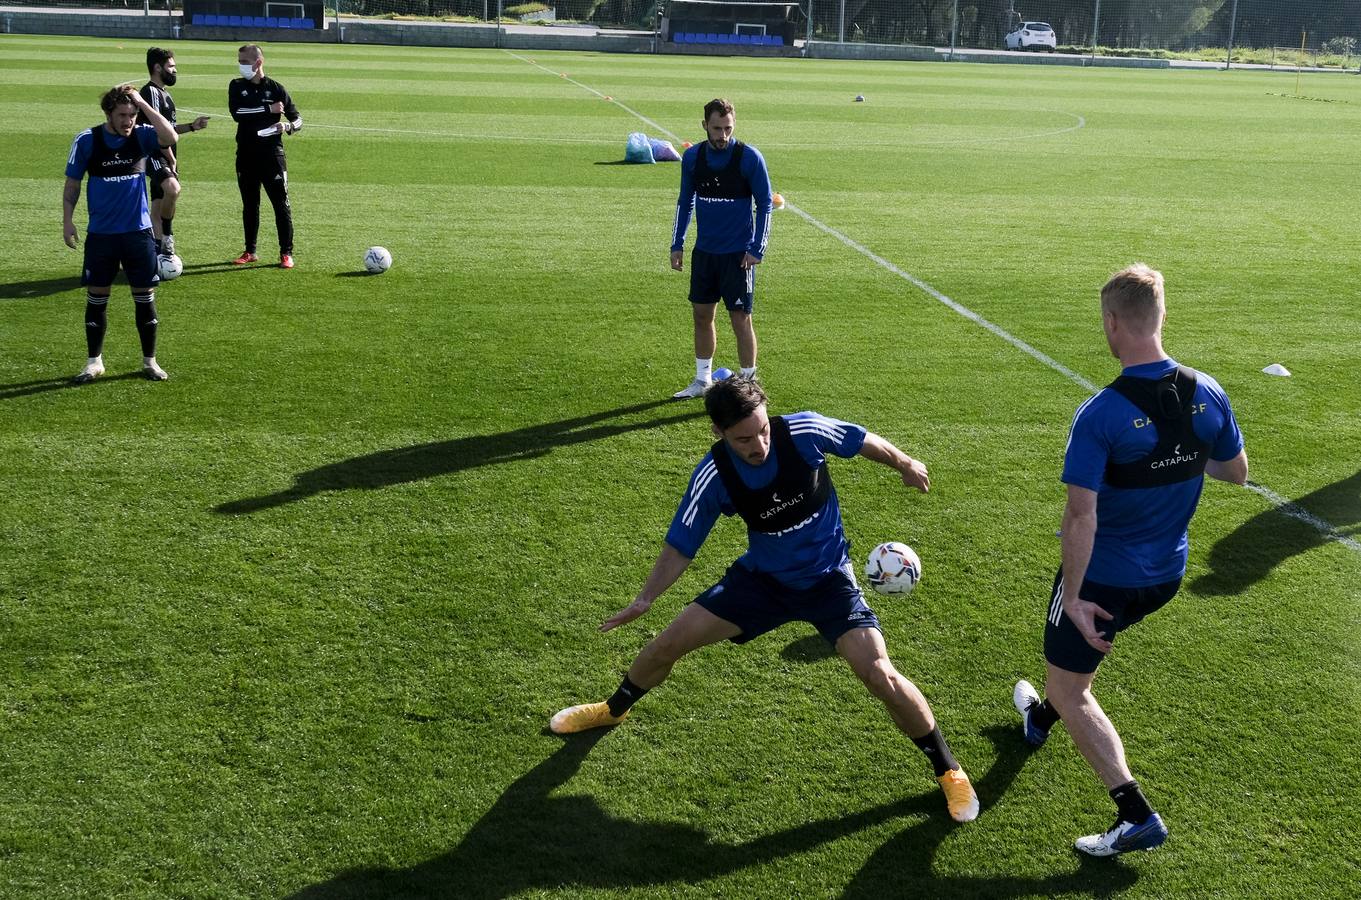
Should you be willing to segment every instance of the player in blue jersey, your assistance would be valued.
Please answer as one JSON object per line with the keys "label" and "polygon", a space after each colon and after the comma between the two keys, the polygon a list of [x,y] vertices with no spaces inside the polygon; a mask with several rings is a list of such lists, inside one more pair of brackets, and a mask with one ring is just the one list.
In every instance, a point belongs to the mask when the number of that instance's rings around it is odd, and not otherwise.
{"label": "player in blue jersey", "polygon": [[607,701],[569,707],[553,716],[549,726],[554,733],[567,734],[622,722],[635,702],[666,678],[675,664],[688,653],[726,639],[739,645],[793,620],[810,622],[848,663],[870,692],[884,703],[893,722],[929,757],[953,818],[967,822],[978,816],[978,801],[967,776],[955,760],[921,691],[893,667],[876,616],[865,602],[852,570],[837,497],[826,464],[826,455],[866,457],[898,471],[904,484],[924,492],[930,487],[926,467],[885,440],[859,426],[808,412],[769,417],[764,393],[754,379],[740,376],[717,382],[703,395],[717,441],[695,470],[651,572],[633,602],[604,621],[599,630],[608,631],[643,615],[688,567],[720,515],[740,515],[747,524],[749,547],[718,582],[695,598],[635,659],[617,691]]}
{"label": "player in blue jersey", "polygon": [[[177,142],[175,127],[141,97],[130,83],[111,88],[100,99],[107,120],[78,134],[73,142],[65,171],[63,232],[66,244],[74,250],[80,242],[73,214],[80,197],[81,180],[87,176],[87,202],[89,211],[82,280],[88,291],[85,318],[88,362],[74,380],[79,384],[88,383],[104,373],[102,348],[107,325],[107,307],[114,277],[121,267],[125,272],[134,300],[135,318],[143,353],[143,373],[149,380],[162,381],[169,377],[154,358],[158,320],[154,292],[159,279],[145,183],[148,158],[160,158],[162,151]],[[139,112],[152,124],[135,125]]]}
{"label": "player in blue jersey", "polygon": [[696,374],[690,385],[673,395],[676,400],[701,397],[711,382],[716,339],[715,318],[717,302],[721,299],[728,310],[737,345],[741,373],[751,377],[756,371],[757,341],[752,321],[755,271],[767,249],[773,193],[765,161],[757,149],[733,138],[736,111],[729,101],[716,98],[705,105],[703,125],[708,139],[687,149],[681,159],[681,186],[675,214],[670,266],[678,272],[684,269],[684,241],[690,218],[695,214],[697,236],[692,254],[689,299],[692,305]]}
{"label": "player in blue jersey", "polygon": [[1062,564],[1054,584],[1044,632],[1047,698],[1042,701],[1030,682],[1020,680],[1013,691],[1026,742],[1039,747],[1060,717],[1077,747],[1107,787],[1118,809],[1115,823],[1107,832],[1077,838],[1076,849],[1096,857],[1155,847],[1164,842],[1168,831],[1130,772],[1119,735],[1091,692],[1096,670],[1118,634],[1166,604],[1177,593],[1186,568],[1189,524],[1201,494],[1205,474],[1237,485],[1246,482],[1248,467],[1242,436],[1225,393],[1210,376],[1180,366],[1162,350],[1161,331],[1166,314],[1162,274],[1142,263],[1116,273],[1101,290],[1103,325],[1111,353],[1122,362],[1122,376],[1078,407],[1070,430],[1062,477],[1068,492],[1062,527]]}

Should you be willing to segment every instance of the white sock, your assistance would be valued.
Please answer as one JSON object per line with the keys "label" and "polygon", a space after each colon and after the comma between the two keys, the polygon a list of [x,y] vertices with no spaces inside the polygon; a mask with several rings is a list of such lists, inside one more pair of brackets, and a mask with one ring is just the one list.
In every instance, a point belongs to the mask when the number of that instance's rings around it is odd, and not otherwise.
{"label": "white sock", "polygon": [[712,357],[706,359],[696,358],[696,380],[707,382],[711,381],[712,361]]}
{"label": "white sock", "polygon": [[102,354],[101,356],[91,357],[87,357],[87,367],[97,366],[102,365]]}
{"label": "white sock", "polygon": [[154,356],[149,357],[145,356],[143,358],[143,367],[152,367],[156,366],[156,360]]}
{"label": "white sock", "polygon": [[755,376],[757,369],[756,365],[749,367],[741,367],[741,374],[742,377],[750,378]]}

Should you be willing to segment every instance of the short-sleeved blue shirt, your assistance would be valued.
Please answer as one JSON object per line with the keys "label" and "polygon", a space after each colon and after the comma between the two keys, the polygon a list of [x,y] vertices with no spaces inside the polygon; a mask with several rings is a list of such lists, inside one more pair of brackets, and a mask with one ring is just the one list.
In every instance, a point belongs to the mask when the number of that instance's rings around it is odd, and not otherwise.
{"label": "short-sleeved blue shirt", "polygon": [[[1097,492],[1097,532],[1086,579],[1116,587],[1144,587],[1171,581],[1184,575],[1188,550],[1187,528],[1202,492],[1204,476],[1161,487],[1125,489],[1111,487],[1103,480],[1107,462],[1126,463],[1145,457],[1157,445],[1157,429],[1132,402],[1114,390],[1105,388],[1080,405],[1074,417],[1065,454],[1062,482]],[[1242,435],[1224,391],[1212,377],[1198,371],[1192,423],[1197,435],[1211,445],[1211,460],[1231,461],[1244,448]],[[1178,366],[1174,360],[1168,360],[1125,368],[1123,375],[1156,380]]]}
{"label": "short-sleeved blue shirt", "polygon": [[[105,179],[92,174],[88,178],[86,195],[89,219],[86,232],[96,234],[115,234],[139,231],[151,228],[144,173]],[[132,142],[131,152],[147,157],[160,156],[159,141],[154,127],[147,125],[134,126],[133,133],[128,139],[104,129],[102,136],[105,143],[111,150],[120,151],[126,143]],[[86,167],[93,152],[93,137],[91,128],[78,134],[73,141],[65,173],[69,177],[80,181],[86,174]]]}
{"label": "short-sleeved blue shirt", "polygon": [[[849,545],[843,529],[835,488],[823,508],[805,521],[780,533],[765,533],[748,530],[749,548],[739,561],[748,569],[770,575],[791,588],[806,589],[833,570],[842,568],[849,560]],[[693,559],[720,515],[736,516],[736,510],[717,471],[710,451],[696,468],[666,536],[666,542],[685,556]],[[848,458],[859,453],[867,433],[863,427],[810,412],[800,412],[785,416],[796,449],[810,466],[821,467],[827,454]],[[752,466],[741,459],[724,444],[719,452],[728,452],[742,482],[753,488],[767,486],[775,477],[779,468],[773,451],[760,466]]]}

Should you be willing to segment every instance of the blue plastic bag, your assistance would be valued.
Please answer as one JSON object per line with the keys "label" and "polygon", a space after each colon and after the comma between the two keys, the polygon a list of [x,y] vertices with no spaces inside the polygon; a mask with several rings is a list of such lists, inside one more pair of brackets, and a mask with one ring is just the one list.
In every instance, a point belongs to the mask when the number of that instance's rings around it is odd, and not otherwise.
{"label": "blue plastic bag", "polygon": [[639,163],[654,164],[655,160],[651,143],[646,135],[640,132],[635,132],[628,135],[626,150],[625,161],[631,163]]}

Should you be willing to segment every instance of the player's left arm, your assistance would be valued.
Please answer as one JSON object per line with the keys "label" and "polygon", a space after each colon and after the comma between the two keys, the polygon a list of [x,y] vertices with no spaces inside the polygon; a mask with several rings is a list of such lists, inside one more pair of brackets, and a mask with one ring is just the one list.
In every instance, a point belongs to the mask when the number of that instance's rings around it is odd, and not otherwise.
{"label": "player's left arm", "polygon": [[742,261],[743,268],[748,268],[761,262],[766,252],[770,231],[773,192],[767,167],[763,157],[749,145],[743,157],[744,173],[751,187],[756,211],[752,240]]}
{"label": "player's left arm", "polygon": [[78,231],[74,223],[74,211],[79,201],[81,180],[67,175],[63,189],[63,236],[65,244],[72,249],[76,248],[79,240]]}
{"label": "player's left arm", "polygon": [[883,437],[868,431],[858,455],[892,468],[899,473],[904,484],[925,493],[929,491],[930,483],[927,468],[922,462],[905,453]]}

